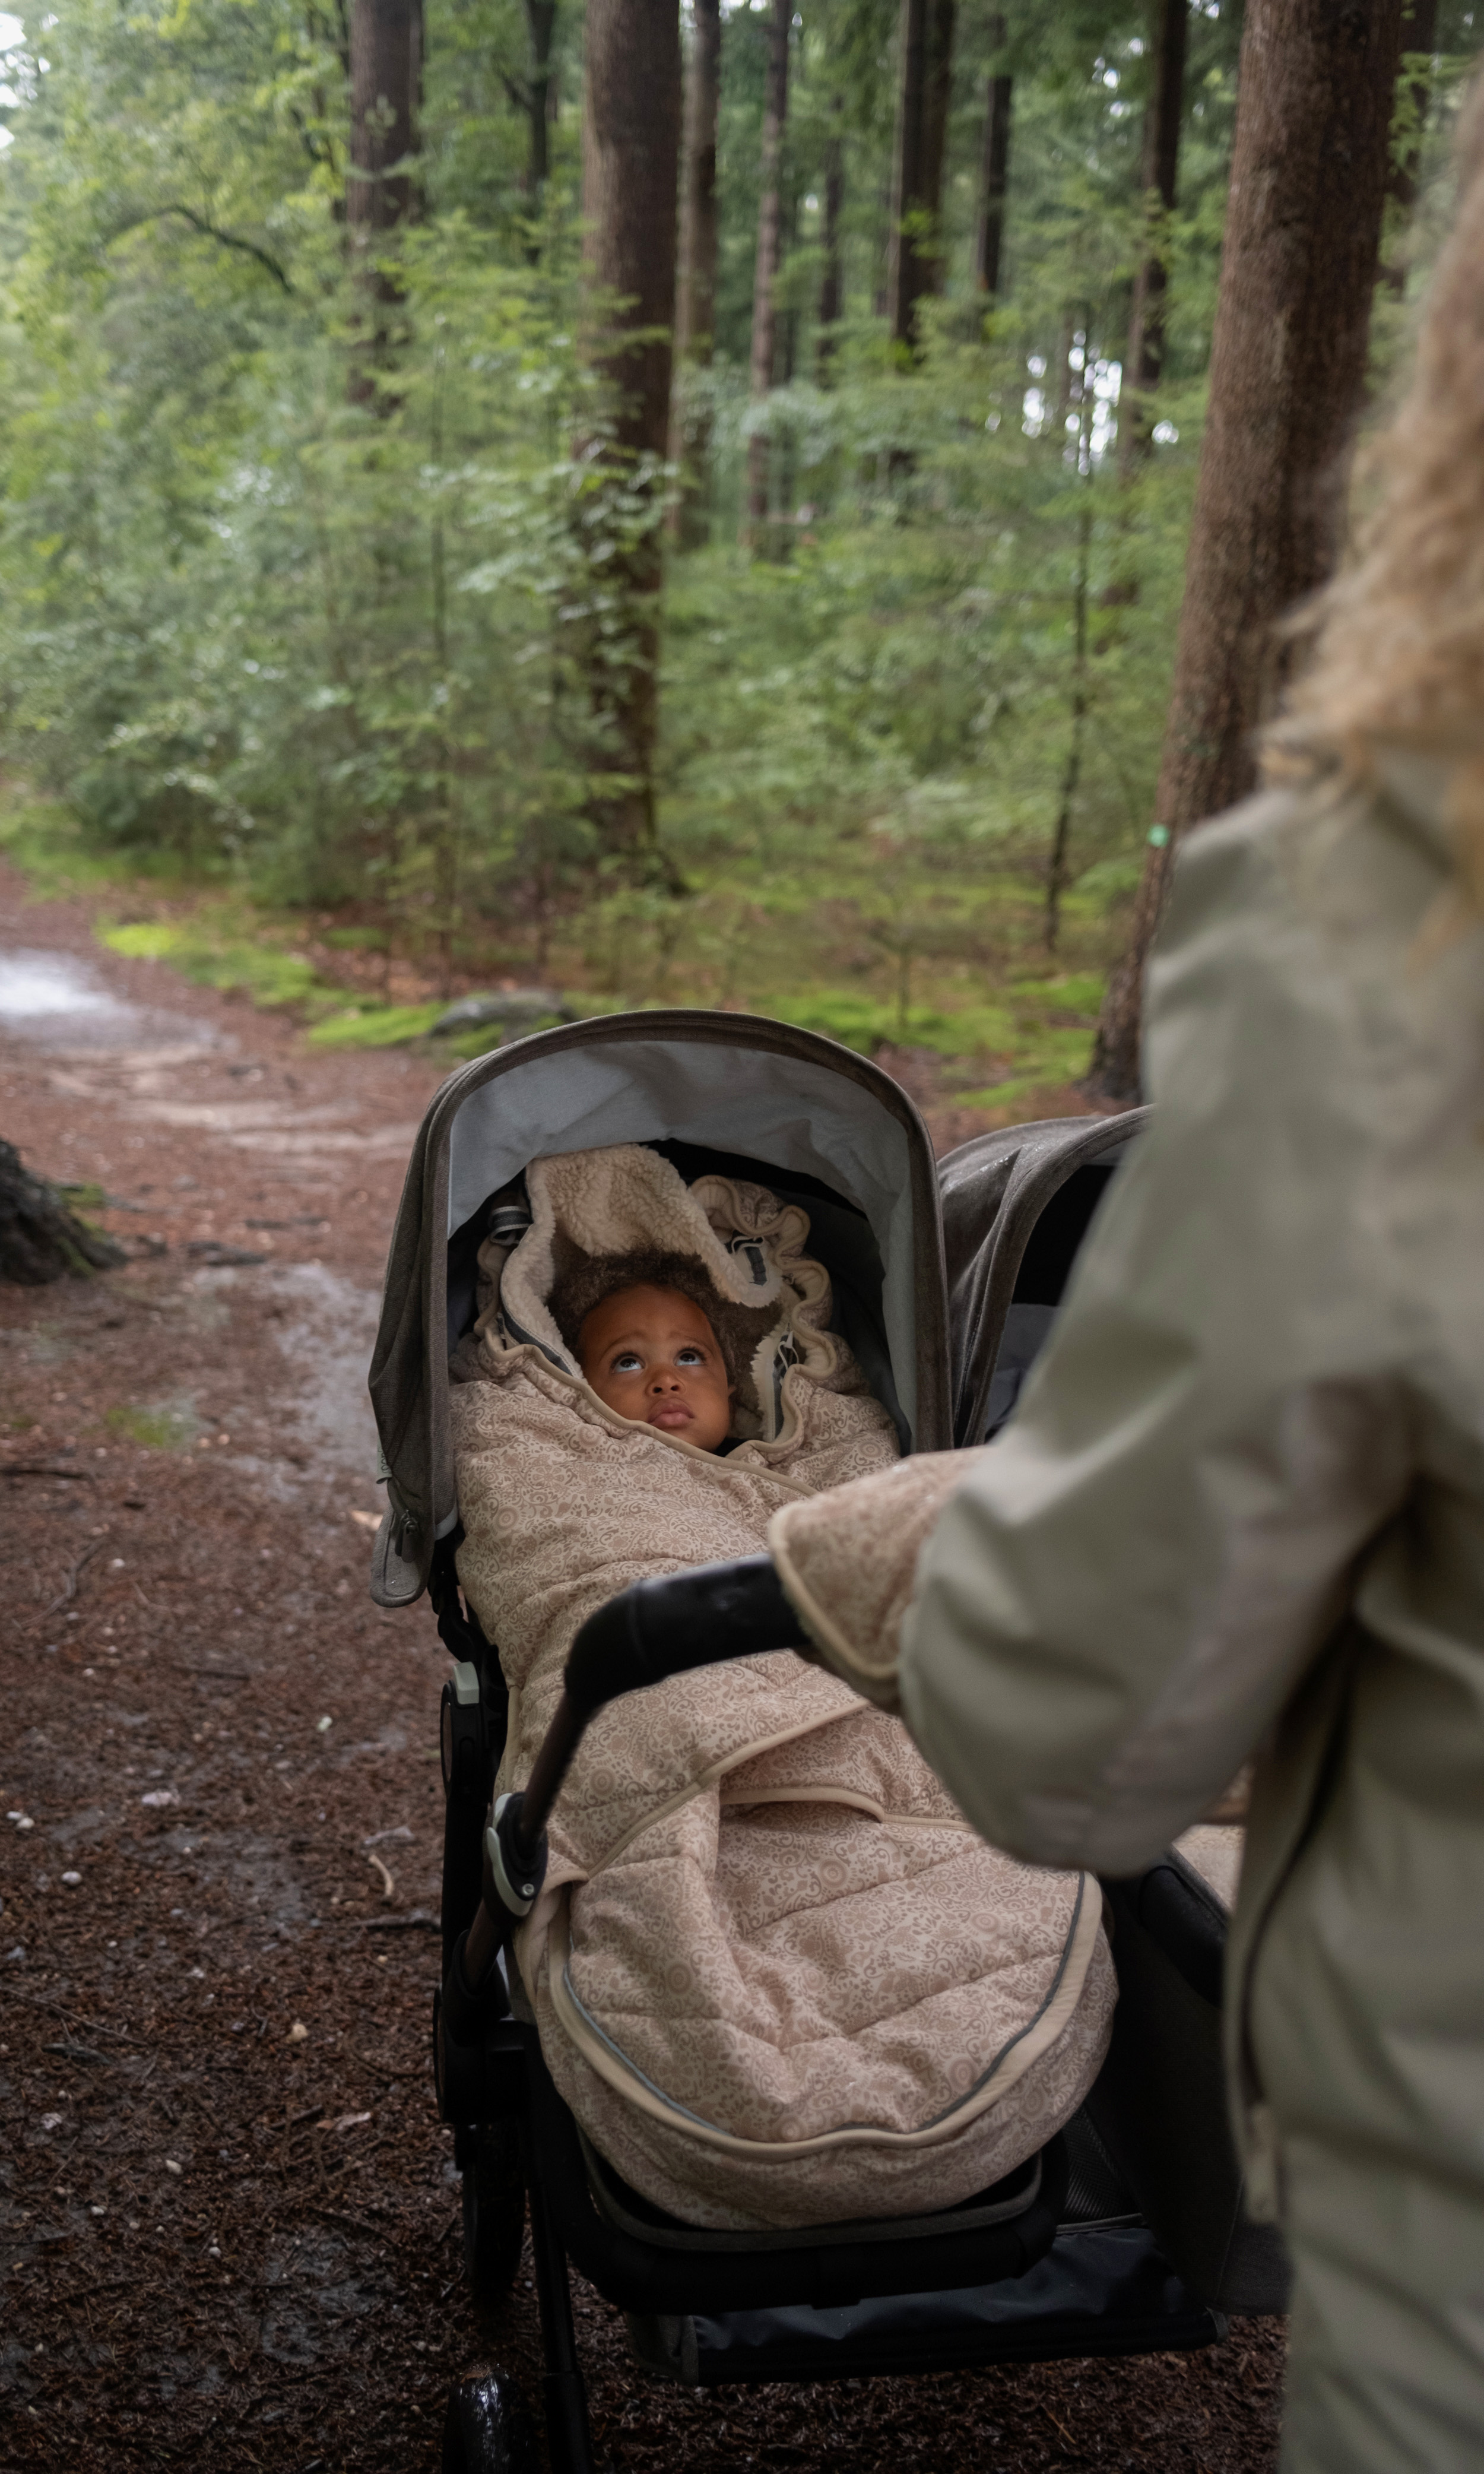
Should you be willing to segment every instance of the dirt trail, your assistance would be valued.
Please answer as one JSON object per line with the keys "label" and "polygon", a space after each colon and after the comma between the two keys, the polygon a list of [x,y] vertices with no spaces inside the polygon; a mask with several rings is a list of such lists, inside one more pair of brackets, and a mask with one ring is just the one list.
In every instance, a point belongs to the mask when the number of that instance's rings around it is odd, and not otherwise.
{"label": "dirt trail", "polygon": [[[289,1025],[96,948],[82,905],[22,905],[15,878],[0,875],[0,1129],[43,1175],[104,1185],[131,1263],[96,1282],[0,1293],[0,2463],[95,2474],[178,2462],[294,2474],[434,2468],[448,2382],[483,2362],[537,2372],[534,2302],[523,2271],[507,2307],[480,2324],[463,2284],[451,2138],[435,2120],[427,2057],[442,1810],[434,1737],[445,1661],[426,1609],[382,1616],[364,1591],[376,1449],[362,1387],[382,1257],[408,1146],[436,1080],[427,1065],[395,1055],[315,1055]],[[1268,2322],[1240,2323],[1230,2343],[1195,2358],[697,2396],[647,2384],[629,2367],[617,2315],[577,2290],[600,2462],[618,2468],[1029,2469],[1063,2463],[1257,2474],[1273,2462],[1280,2341]]]}

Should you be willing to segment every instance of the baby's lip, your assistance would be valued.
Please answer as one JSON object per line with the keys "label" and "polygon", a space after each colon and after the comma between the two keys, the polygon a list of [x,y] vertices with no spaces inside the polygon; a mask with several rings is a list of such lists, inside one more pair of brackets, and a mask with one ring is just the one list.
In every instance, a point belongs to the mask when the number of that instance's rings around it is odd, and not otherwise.
{"label": "baby's lip", "polygon": [[693,1421],[693,1411],[683,1401],[670,1400],[658,1404],[649,1413],[648,1421],[658,1426],[677,1425]]}

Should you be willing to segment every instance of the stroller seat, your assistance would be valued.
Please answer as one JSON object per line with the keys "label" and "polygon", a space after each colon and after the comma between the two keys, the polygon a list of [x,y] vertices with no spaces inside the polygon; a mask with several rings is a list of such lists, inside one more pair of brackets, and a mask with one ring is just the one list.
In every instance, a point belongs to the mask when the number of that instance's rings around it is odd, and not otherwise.
{"label": "stroller seat", "polygon": [[[547,2069],[534,2025],[506,2012],[442,2043],[439,2098],[464,2179],[466,2258],[475,2286],[499,2290],[516,2275],[527,2211],[546,2360],[543,2405],[556,2474],[589,2474],[594,2462],[569,2295],[570,2264],[623,2316],[634,2357],[655,2375],[690,2384],[874,2375],[997,2361],[1190,2348],[1221,2336],[1227,2311],[1282,2308],[1286,2273],[1276,2235],[1247,2222],[1227,2122],[1220,2055],[1221,1900],[1175,1854],[1146,1882],[1106,1884],[1120,1994],[1108,2058],[1081,2113],[992,2189],[925,2216],[720,2235],[642,2198],[584,2141]],[[562,1027],[502,1049],[449,1078],[419,1135],[395,1235],[371,1387],[388,1472],[388,1509],[373,1564],[373,1593],[382,1605],[411,1605],[426,1589],[454,1666],[443,1701],[445,1972],[480,1902],[491,1783],[505,1735],[505,1689],[497,1654],[460,1600],[453,1564],[459,1527],[449,1422],[448,1356],[473,1322],[473,1262],[499,1193],[536,1156],[616,1141],[650,1143],[692,1177],[708,1170],[748,1176],[804,1203],[845,1312],[850,1345],[911,1452],[979,1441],[1012,1406],[1098,1200],[1143,1120],[1070,1120],[985,1137],[939,1164],[906,1093],[866,1061],[815,1035],[740,1016],[655,1012]],[[514,2467],[523,2443],[508,2383],[498,2373],[459,2387],[449,2404],[446,2467]]]}

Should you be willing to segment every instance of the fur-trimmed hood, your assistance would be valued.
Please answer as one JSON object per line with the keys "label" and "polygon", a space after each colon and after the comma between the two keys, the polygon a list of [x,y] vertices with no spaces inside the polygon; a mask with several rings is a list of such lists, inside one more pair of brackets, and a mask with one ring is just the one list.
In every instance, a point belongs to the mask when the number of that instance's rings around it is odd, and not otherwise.
{"label": "fur-trimmed hood", "polygon": [[828,1384],[847,1356],[831,1330],[832,1286],[823,1266],[804,1251],[811,1225],[802,1207],[781,1202],[763,1186],[709,1174],[689,1186],[671,1163],[644,1145],[628,1144],[538,1159],[525,1172],[523,1203],[514,1196],[499,1212],[480,1252],[478,1339],[495,1351],[533,1346],[563,1371],[582,1382],[582,1371],[550,1309],[554,1292],[579,1269],[651,1249],[694,1260],[715,1301],[707,1309],[737,1383],[733,1436],[783,1447],[796,1440],[802,1412],[802,1385]]}

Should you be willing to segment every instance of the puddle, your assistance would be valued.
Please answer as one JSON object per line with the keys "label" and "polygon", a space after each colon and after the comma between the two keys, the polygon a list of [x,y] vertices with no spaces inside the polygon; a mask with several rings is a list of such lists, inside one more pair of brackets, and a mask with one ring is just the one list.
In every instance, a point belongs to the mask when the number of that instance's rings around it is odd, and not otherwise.
{"label": "puddle", "polygon": [[193,1048],[220,1046],[218,1035],[207,1026],[179,1014],[138,1007],[115,996],[90,965],[72,955],[36,949],[0,949],[0,1031],[54,1048],[117,1049],[121,1044],[155,1049],[188,1036]]}
{"label": "puddle", "polygon": [[277,1328],[276,1337],[294,1373],[296,1440],[308,1449],[319,1471],[328,1467],[359,1488],[356,1501],[375,1502],[374,1476],[378,1443],[366,1388],[367,1371],[379,1313],[377,1295],[359,1288],[319,1264],[284,1267],[276,1283],[280,1295],[291,1297],[298,1311]]}

